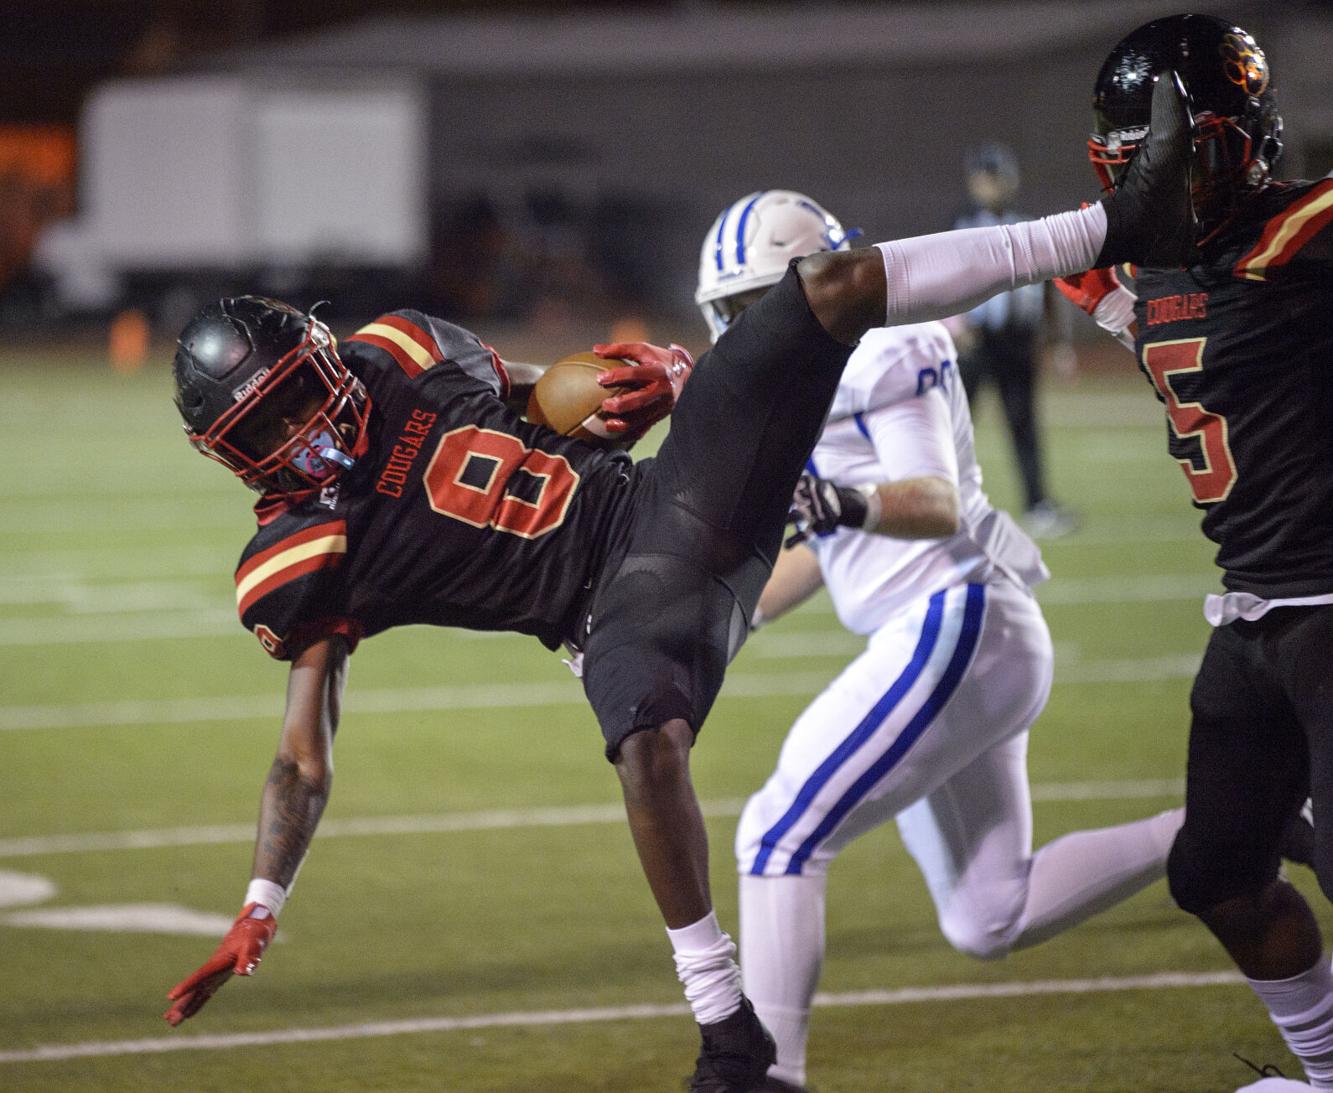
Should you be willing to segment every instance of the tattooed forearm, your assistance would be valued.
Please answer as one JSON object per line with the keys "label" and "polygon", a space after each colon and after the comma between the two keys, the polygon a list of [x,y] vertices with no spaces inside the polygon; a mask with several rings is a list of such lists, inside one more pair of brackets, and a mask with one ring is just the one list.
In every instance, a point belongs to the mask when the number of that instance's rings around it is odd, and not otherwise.
{"label": "tattooed forearm", "polygon": [[290,886],[306,853],[327,801],[331,778],[312,779],[302,775],[298,763],[278,757],[274,760],[263,793],[253,871],[253,876],[270,879],[284,886]]}

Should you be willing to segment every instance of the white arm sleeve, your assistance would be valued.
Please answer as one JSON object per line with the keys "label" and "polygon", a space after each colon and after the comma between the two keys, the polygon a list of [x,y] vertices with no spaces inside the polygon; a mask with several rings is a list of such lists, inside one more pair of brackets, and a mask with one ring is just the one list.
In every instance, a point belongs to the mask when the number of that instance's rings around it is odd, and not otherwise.
{"label": "white arm sleeve", "polygon": [[936,477],[958,486],[959,474],[950,413],[943,392],[935,387],[919,397],[909,398],[865,414],[861,418],[873,443],[885,482],[922,477]]}
{"label": "white arm sleeve", "polygon": [[964,312],[996,294],[1056,277],[1075,274],[1092,267],[1106,236],[1106,218],[1103,206],[1099,202],[1086,208],[1033,221],[965,229],[877,244],[883,255],[888,289],[886,325],[921,322]]}

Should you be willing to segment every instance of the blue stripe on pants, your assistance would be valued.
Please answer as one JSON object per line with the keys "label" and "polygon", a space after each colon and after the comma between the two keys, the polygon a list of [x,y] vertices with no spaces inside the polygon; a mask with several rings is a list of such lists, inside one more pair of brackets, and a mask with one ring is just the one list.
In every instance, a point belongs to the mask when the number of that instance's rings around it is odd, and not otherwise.
{"label": "blue stripe on pants", "polygon": [[787,874],[800,874],[803,865],[819,844],[833,832],[842,820],[888,772],[892,770],[931,723],[955,691],[970,662],[979,637],[985,601],[985,585],[969,583],[963,622],[957,646],[936,688],[883,755],[863,773],[826,815],[822,821],[792,856],[786,870]]}
{"label": "blue stripe on pants", "polygon": [[750,870],[752,875],[762,875],[768,861],[780,840],[795,824],[839,768],[862,747],[912,687],[923,671],[937,642],[943,614],[945,590],[931,597],[920,638],[909,662],[897,679],[855,728],[806,781],[788,810],[763,836],[758,854]]}

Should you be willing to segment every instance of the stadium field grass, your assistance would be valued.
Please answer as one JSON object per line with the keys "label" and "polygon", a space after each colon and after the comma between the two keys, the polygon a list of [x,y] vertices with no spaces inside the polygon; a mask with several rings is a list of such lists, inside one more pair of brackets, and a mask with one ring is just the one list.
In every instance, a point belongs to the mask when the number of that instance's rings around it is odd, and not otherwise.
{"label": "stadium field grass", "polygon": [[[135,376],[115,375],[92,356],[2,353],[0,501],[0,1090],[679,1091],[696,1048],[662,932],[619,813],[619,789],[577,685],[555,657],[530,640],[410,628],[375,638],[354,656],[332,803],[273,946],[256,978],[230,982],[198,1018],[174,1033],[160,1020],[166,989],[205,959],[218,937],[207,920],[195,936],[35,925],[33,916],[128,904],[175,905],[229,920],[246,885],[258,794],[276,741],[284,673],[234,621],[230,571],[250,529],[245,491],[182,443],[162,363]],[[818,1092],[1230,1091],[1251,1077],[1231,1052],[1297,1069],[1212,938],[1170,904],[1164,883],[1048,944],[984,965],[953,952],[937,932],[924,886],[892,829],[854,844],[831,874],[825,1000],[814,1016],[809,1072]],[[1190,676],[1207,635],[1198,600],[1217,580],[1179,472],[1163,451],[1161,418],[1147,386],[1128,371],[1048,388],[1044,409],[1055,492],[1084,515],[1081,531],[1044,547],[1054,578],[1041,594],[1057,649],[1056,688],[1030,743],[1037,839],[1132,818],[1179,803]],[[715,896],[724,924],[736,926],[731,837],[739,802],[764,779],[791,718],[858,648],[820,598],[746,645],[695,754],[695,783],[709,810]],[[991,399],[978,406],[979,449],[993,499],[1006,505],[1016,497],[1007,443]],[[17,885],[45,877],[48,894],[20,906]],[[1311,875],[1293,876],[1330,922]]]}

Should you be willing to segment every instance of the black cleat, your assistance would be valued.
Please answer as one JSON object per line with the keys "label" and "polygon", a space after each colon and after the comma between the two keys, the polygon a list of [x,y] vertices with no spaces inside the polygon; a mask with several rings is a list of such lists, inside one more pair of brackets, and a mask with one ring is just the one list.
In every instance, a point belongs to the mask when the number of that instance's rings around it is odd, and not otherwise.
{"label": "black cleat", "polygon": [[750,1001],[742,995],[740,1009],[718,1022],[700,1025],[702,1048],[688,1087],[690,1093],[748,1093],[764,1088],[768,1069],[777,1058],[774,1041],[757,1016]]}
{"label": "black cleat", "polygon": [[1191,195],[1191,172],[1195,128],[1187,94],[1176,72],[1169,70],[1159,74],[1153,89],[1149,128],[1114,192],[1102,200],[1107,216],[1107,235],[1093,267],[1098,268],[1127,262],[1151,268],[1178,268],[1190,264],[1197,227]]}

